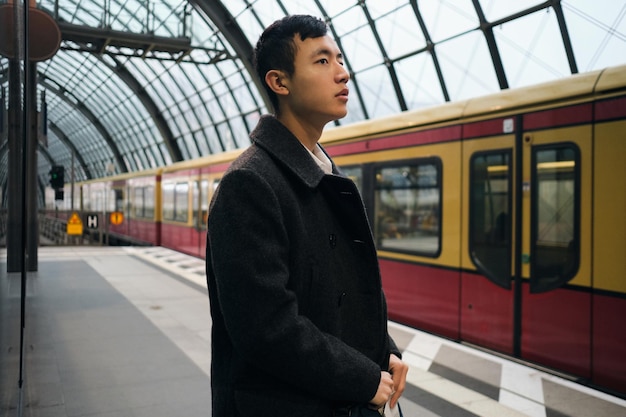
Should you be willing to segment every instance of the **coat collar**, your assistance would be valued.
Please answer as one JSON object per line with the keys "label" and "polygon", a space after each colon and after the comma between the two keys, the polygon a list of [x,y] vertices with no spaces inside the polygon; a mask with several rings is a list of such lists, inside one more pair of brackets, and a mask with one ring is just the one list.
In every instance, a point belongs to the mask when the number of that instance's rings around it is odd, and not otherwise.
{"label": "coat collar", "polygon": [[[252,142],[262,148],[291,171],[309,187],[314,188],[318,186],[325,174],[317,165],[313,160],[310,154],[297,138],[277,119],[271,115],[264,115],[260,119],[256,127],[250,135]],[[333,171],[336,172],[336,168],[333,162]]]}

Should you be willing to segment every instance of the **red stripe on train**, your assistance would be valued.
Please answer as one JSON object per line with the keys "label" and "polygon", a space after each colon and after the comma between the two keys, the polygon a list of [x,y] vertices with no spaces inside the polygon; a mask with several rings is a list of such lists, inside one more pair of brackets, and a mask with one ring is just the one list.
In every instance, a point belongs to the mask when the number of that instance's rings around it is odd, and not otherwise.
{"label": "red stripe on train", "polygon": [[326,148],[331,156],[338,156],[358,153],[362,153],[421,145],[452,141],[460,139],[461,129],[460,125],[428,130],[383,138],[374,139],[339,145],[328,145]]}

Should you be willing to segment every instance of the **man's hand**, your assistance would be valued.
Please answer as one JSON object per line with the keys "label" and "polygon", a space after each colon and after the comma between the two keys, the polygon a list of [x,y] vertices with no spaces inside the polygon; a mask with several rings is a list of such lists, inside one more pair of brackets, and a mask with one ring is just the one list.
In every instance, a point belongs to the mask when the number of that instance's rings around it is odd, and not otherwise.
{"label": "man's hand", "polygon": [[370,404],[378,408],[384,406],[392,395],[394,387],[394,381],[390,373],[385,371],[381,371],[381,376],[378,389],[375,396],[370,400]]}
{"label": "man's hand", "polygon": [[389,363],[389,371],[391,375],[393,383],[393,391],[391,394],[390,408],[394,408],[396,405],[398,400],[402,394],[405,389],[406,383],[406,379],[408,371],[408,365],[395,355],[391,353]]}

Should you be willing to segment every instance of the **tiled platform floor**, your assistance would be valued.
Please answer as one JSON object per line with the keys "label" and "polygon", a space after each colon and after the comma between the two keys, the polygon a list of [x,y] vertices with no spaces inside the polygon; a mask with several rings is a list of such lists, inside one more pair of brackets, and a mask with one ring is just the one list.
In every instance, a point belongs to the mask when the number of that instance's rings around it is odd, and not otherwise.
{"label": "tiled platform floor", "polygon": [[[204,262],[163,248],[122,248],[46,247],[39,250],[39,272],[29,274],[27,290],[23,407],[18,411],[17,360],[19,319],[14,305],[19,299],[19,275],[0,272],[0,279],[3,320],[10,328],[0,329],[2,353],[0,357],[0,416],[77,417],[159,417],[210,416],[210,315],[204,275]],[[473,416],[602,417],[626,416],[626,401],[581,386],[560,378],[390,322],[390,328],[411,367],[408,378],[409,385],[402,400],[404,416],[434,416],[457,417]],[[7,256],[0,252],[0,260]]]}

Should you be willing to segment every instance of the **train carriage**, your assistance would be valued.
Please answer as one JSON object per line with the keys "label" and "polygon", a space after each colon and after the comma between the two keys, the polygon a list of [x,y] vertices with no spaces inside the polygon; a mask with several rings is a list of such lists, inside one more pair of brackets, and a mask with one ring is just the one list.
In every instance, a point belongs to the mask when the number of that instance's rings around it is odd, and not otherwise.
{"label": "train carriage", "polygon": [[162,168],[156,170],[144,171],[145,175],[141,176],[134,176],[128,179],[123,190],[126,194],[124,200],[126,204],[122,207],[116,207],[122,211],[125,215],[126,221],[121,222],[126,224],[126,231],[131,239],[142,244],[161,245],[161,207],[162,191],[161,182]]}
{"label": "train carriage", "polygon": [[[144,245],[161,245],[161,168],[156,169],[118,175],[77,183],[75,193],[80,196],[75,208],[85,213],[91,213],[98,214],[102,219],[102,229],[110,241],[114,240],[126,243]],[[110,221],[114,216],[115,222]]]}
{"label": "train carriage", "polygon": [[[569,79],[430,109],[413,120],[410,113],[391,118],[382,124],[365,123],[329,131],[324,140],[327,151],[359,181],[379,244],[381,266],[391,319],[556,369],[620,392],[626,391],[626,333],[620,319],[626,314],[626,221],[626,170],[623,161],[626,156],[626,67],[575,76]],[[393,221],[395,235],[383,237]]]}
{"label": "train carriage", "polygon": [[162,211],[161,242],[162,246],[174,249],[195,256],[204,258],[206,250],[206,231],[209,202],[223,173],[239,151],[235,151],[172,164],[164,169],[162,180]]}

